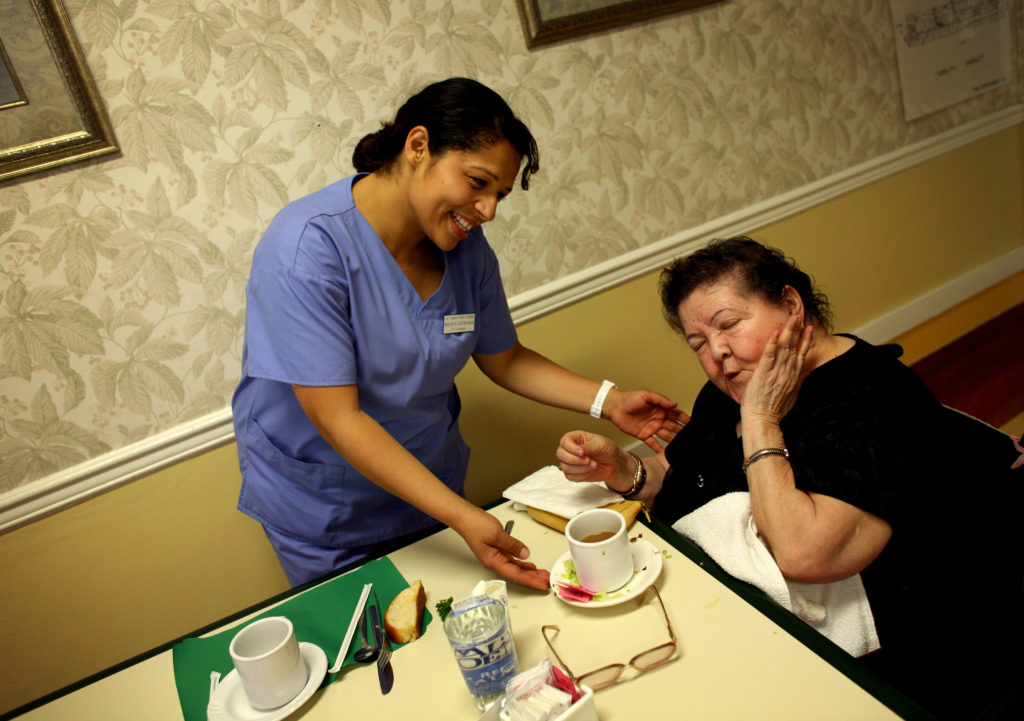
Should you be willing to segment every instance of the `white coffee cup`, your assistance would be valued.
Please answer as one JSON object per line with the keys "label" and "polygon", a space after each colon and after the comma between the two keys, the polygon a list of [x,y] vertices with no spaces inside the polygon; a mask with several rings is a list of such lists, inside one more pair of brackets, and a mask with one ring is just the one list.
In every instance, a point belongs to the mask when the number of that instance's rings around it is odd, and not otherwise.
{"label": "white coffee cup", "polygon": [[571,555],[580,584],[590,592],[610,592],[623,586],[632,576],[634,571],[632,554],[627,533],[625,518],[617,510],[598,508],[585,511],[570,519],[565,529]]}
{"label": "white coffee cup", "polygon": [[278,708],[295,698],[308,682],[308,670],[301,654],[291,621],[282,615],[258,620],[241,629],[230,642],[229,651],[243,689],[252,707],[259,710]]}

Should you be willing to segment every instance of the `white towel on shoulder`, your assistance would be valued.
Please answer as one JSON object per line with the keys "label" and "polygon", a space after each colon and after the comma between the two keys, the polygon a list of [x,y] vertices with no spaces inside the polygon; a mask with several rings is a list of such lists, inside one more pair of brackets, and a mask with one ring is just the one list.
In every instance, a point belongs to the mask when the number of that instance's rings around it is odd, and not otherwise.
{"label": "white towel on shoulder", "polygon": [[749,492],[733,492],[715,499],[676,521],[672,526],[675,530],[694,541],[729,574],[763,590],[775,601],[809,623],[820,632],[853,656],[861,656],[880,647],[871,609],[859,574],[836,582],[820,584],[809,584],[786,580],[757,532],[751,513]]}

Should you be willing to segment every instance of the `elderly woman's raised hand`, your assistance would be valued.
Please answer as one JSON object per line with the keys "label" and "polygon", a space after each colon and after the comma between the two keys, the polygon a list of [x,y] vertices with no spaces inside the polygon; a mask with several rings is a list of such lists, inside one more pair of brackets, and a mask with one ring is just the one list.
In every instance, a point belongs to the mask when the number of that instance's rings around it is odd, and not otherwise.
{"label": "elderly woman's raised hand", "polygon": [[561,469],[568,480],[575,482],[590,482],[607,481],[619,471],[625,459],[625,455],[611,439],[600,435],[582,431],[573,431],[563,435],[556,453]]}
{"label": "elderly woman's raised hand", "polygon": [[755,371],[745,390],[740,410],[744,417],[778,424],[794,405],[803,377],[804,364],[811,346],[813,329],[810,325],[802,326],[798,316],[791,314],[782,330],[773,335],[768,341]]}

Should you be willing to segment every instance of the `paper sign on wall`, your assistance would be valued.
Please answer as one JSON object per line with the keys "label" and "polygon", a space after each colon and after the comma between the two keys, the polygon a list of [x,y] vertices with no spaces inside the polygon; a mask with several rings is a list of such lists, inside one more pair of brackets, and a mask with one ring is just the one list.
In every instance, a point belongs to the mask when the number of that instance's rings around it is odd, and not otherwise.
{"label": "paper sign on wall", "polygon": [[910,121],[979,94],[1008,84],[1012,77],[1009,0],[891,0],[905,118]]}

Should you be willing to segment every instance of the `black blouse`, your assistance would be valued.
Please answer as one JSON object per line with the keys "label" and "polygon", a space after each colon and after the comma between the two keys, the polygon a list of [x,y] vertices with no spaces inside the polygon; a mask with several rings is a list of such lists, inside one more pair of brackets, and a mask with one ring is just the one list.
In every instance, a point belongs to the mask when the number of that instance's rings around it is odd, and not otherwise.
{"label": "black blouse", "polygon": [[[898,346],[875,347],[856,338],[854,347],[812,372],[804,381],[796,403],[781,423],[797,485],[799,489],[833,496],[894,523],[906,512],[902,505],[906,496],[919,488],[925,468],[915,460],[924,454],[931,427],[942,408],[917,375],[897,360],[901,350]],[[725,493],[748,489],[742,469],[743,450],[735,429],[740,418],[739,405],[709,382],[701,391],[693,407],[692,420],[665,451],[672,469],[671,479],[657,499],[656,510],[661,517],[674,520]]]}
{"label": "black blouse", "polygon": [[[1009,436],[941,405],[921,379],[898,360],[903,350],[893,345],[876,347],[856,338],[853,348],[811,372],[799,390],[797,402],[780,424],[798,489],[835,497],[888,521],[894,534],[877,559],[861,573],[883,649],[899,669],[909,663],[924,675],[917,681],[930,687],[951,668],[950,653],[975,657],[1013,636],[1020,639],[1024,606],[1024,545],[1017,530],[1024,497],[1024,468],[1009,470],[1018,454]],[[669,524],[710,500],[733,491],[747,491],[741,440],[737,436],[740,406],[709,382],[697,396],[691,421],[665,450],[671,469],[653,507],[657,517]]]}

